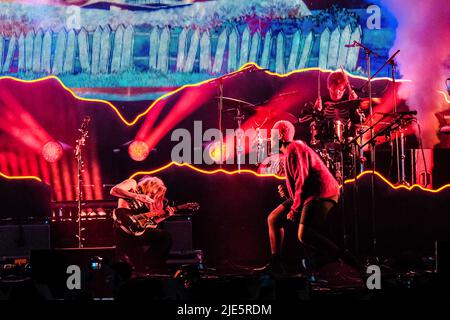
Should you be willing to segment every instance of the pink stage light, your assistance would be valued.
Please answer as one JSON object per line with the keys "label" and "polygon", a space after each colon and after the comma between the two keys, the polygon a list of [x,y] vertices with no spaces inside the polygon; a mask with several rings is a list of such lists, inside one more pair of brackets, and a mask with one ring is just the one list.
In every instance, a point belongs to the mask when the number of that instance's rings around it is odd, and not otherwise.
{"label": "pink stage light", "polygon": [[61,144],[55,141],[48,141],[42,148],[42,154],[44,158],[46,161],[51,163],[56,162],[62,157],[63,153],[63,148]]}
{"label": "pink stage light", "polygon": [[[233,148],[227,148],[227,146],[225,142],[222,143],[222,154],[221,154],[220,149],[220,143],[219,141],[211,143],[208,147],[207,146],[209,157],[216,163],[220,163],[220,162],[224,163],[231,155],[231,150],[229,150]],[[221,156],[222,155],[222,162],[221,160]]]}
{"label": "pink stage light", "polygon": [[131,158],[136,161],[142,161],[146,159],[149,154],[150,150],[150,149],[147,143],[143,141],[135,140],[129,145],[128,152]]}

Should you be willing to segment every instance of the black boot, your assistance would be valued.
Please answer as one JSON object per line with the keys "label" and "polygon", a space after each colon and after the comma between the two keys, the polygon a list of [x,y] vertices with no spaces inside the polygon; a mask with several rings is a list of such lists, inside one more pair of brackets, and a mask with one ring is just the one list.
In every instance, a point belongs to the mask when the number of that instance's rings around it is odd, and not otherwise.
{"label": "black boot", "polygon": [[281,261],[280,257],[277,255],[272,255],[272,256],[268,264],[260,268],[254,268],[253,270],[253,274],[281,274],[285,273],[285,270]]}

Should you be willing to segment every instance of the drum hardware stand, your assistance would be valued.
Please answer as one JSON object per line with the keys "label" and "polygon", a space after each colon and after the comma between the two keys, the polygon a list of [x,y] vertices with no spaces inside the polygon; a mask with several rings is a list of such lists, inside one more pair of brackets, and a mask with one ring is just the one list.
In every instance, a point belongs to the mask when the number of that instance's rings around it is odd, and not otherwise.
{"label": "drum hardware stand", "polygon": [[[399,131],[395,133],[395,141],[397,160],[397,169],[398,185],[404,185],[409,186],[409,184],[406,180],[405,175],[405,138],[403,125],[401,125]],[[396,68],[396,64],[394,59],[395,55],[401,50],[398,50],[388,61],[391,66],[392,87],[393,95],[393,112],[396,113],[397,111],[397,100],[396,79],[395,74]]]}
{"label": "drum hardware stand", "polygon": [[257,151],[256,165],[260,165],[264,159],[263,160],[263,155],[264,155],[266,151],[264,145],[264,141],[265,141],[261,134],[261,129],[258,127],[256,130],[256,153]]}
{"label": "drum hardware stand", "polygon": [[219,145],[220,151],[220,158],[219,167],[222,168],[223,156],[223,129],[222,127],[223,121],[222,117],[223,113],[223,98],[224,94],[223,89],[224,91],[223,83],[223,79],[221,76],[218,80],[219,82],[219,89],[218,110],[218,126],[220,133],[220,147]]}
{"label": "drum hardware stand", "polygon": [[219,167],[222,168],[223,162],[223,116],[222,118],[223,112],[223,107],[224,89],[224,85],[223,80],[235,77],[237,75],[247,71],[266,71],[269,69],[252,69],[250,65],[250,67],[228,74],[219,77],[214,80],[218,81],[219,96],[217,97],[218,101],[218,128],[221,134],[220,141],[220,158]]}
{"label": "drum hardware stand", "polygon": [[243,153],[242,142],[242,132],[241,125],[242,127],[242,122],[245,118],[245,115],[242,113],[240,108],[239,107],[235,110],[237,110],[237,115],[236,113],[235,120],[236,120],[238,125],[237,128],[236,141],[237,139],[237,148],[236,146],[237,152],[237,159],[238,171],[242,170],[241,169],[241,157]]}
{"label": "drum hardware stand", "polygon": [[80,129],[77,130],[80,131],[80,137],[77,141],[76,139],[75,157],[77,161],[77,224],[78,228],[76,236],[78,240],[78,248],[82,248],[84,239],[82,236],[82,232],[85,229],[81,227],[82,216],[82,205],[83,193],[82,189],[83,183],[82,173],[84,172],[84,163],[82,155],[82,147],[85,146],[86,139],[88,136],[88,126],[91,118],[87,115],[84,119]]}

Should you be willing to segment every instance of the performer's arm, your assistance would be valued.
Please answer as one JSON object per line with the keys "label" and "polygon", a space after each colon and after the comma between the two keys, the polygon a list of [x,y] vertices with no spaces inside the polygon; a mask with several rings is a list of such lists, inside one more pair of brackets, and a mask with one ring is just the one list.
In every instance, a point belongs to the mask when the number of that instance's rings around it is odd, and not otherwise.
{"label": "performer's arm", "polygon": [[307,176],[308,170],[308,162],[306,154],[300,154],[301,150],[302,149],[296,148],[288,155],[287,164],[290,169],[291,173],[295,180],[295,184],[293,192],[293,204],[291,207],[291,211],[289,215],[293,217],[299,213],[302,202],[301,195],[303,191],[304,181]]}
{"label": "performer's arm", "polygon": [[139,194],[132,192],[128,191],[135,189],[137,185],[136,181],[133,179],[127,179],[113,187],[110,192],[111,195],[120,198],[131,199],[135,199],[142,202],[147,203],[153,203],[154,201],[148,196],[143,194]]}
{"label": "performer's arm", "polygon": [[349,100],[355,100],[359,98],[355,91],[352,88],[349,79],[347,75],[344,71],[343,67],[341,65],[342,74],[344,75],[345,79],[348,89],[349,96]]}
{"label": "performer's arm", "polygon": [[322,100],[320,96],[316,99],[315,105],[314,103],[314,108],[315,110],[320,112],[321,110],[322,112],[323,107]]}

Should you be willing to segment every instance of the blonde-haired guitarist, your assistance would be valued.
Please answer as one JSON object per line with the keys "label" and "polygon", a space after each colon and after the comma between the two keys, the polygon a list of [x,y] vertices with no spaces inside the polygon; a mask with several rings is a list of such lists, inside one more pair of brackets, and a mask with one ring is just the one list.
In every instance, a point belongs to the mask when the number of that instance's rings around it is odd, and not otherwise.
{"label": "blonde-haired guitarist", "polygon": [[[118,206],[114,213],[115,238],[117,247],[120,253],[121,257],[131,263],[137,270],[156,269],[163,269],[172,244],[172,239],[169,233],[159,228],[145,228],[139,235],[135,234],[118,219],[119,213],[128,213],[132,222],[133,216],[152,212],[163,214],[166,210],[169,214],[173,214],[173,207],[165,206],[164,201],[165,193],[167,189],[162,180],[156,177],[147,176],[138,181],[131,179],[127,179],[113,187],[110,192],[112,196],[118,197]],[[144,254],[142,256],[142,250],[144,250]]]}

